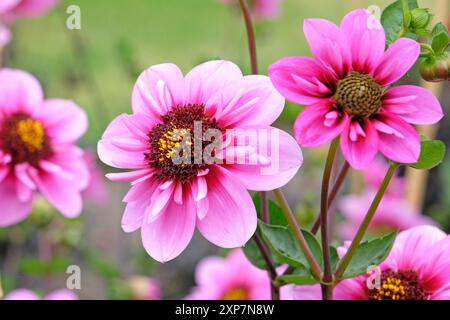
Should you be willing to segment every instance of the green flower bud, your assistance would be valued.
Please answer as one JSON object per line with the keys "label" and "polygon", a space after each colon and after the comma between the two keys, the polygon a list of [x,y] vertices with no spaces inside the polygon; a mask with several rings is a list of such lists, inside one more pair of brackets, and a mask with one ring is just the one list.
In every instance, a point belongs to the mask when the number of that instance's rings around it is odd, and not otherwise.
{"label": "green flower bud", "polygon": [[420,67],[420,72],[423,79],[430,82],[438,82],[450,80],[450,55],[448,52],[438,57],[428,57],[421,60]]}
{"label": "green flower bud", "polygon": [[426,29],[430,23],[432,19],[432,15],[430,14],[428,9],[422,8],[416,8],[412,10],[411,11],[411,20],[410,27],[413,29]]}

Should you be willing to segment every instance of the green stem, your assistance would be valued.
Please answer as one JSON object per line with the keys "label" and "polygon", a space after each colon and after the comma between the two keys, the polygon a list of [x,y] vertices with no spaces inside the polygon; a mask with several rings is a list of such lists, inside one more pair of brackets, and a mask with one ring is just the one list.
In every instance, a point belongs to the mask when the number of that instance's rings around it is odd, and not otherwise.
{"label": "green stem", "polygon": [[284,196],[280,189],[274,189],[273,192],[278,202],[281,207],[286,218],[291,228],[295,238],[300,248],[304,254],[310,266],[311,270],[313,274],[316,279],[321,279],[322,275],[321,269],[310,249],[297,222],[297,221]]}
{"label": "green stem", "polygon": [[321,236],[324,264],[323,282],[326,283],[322,285],[322,296],[324,300],[332,300],[332,288],[333,276],[331,268],[329,245],[328,202],[328,192],[332,169],[338,145],[339,139],[337,137],[331,142],[326,161],[323,175],[321,193],[320,219],[321,223]]}
{"label": "green stem", "polygon": [[337,269],[335,273],[335,278],[337,281],[340,280],[364,236],[381,201],[392,178],[399,164],[391,162],[391,164],[382,183],[371,204],[362,223],[359,228],[347,252],[341,260]]}
{"label": "green stem", "polygon": [[251,69],[253,74],[258,74],[258,69],[256,49],[255,35],[254,34],[253,25],[249,8],[246,0],[239,0],[240,5],[243,15],[246,27],[248,40],[249,49],[250,55]]}

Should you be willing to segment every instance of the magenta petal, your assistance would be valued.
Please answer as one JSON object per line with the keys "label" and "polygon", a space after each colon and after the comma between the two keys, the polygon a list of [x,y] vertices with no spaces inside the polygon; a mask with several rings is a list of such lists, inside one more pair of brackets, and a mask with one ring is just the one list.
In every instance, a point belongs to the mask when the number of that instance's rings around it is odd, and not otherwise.
{"label": "magenta petal", "polygon": [[344,76],[349,70],[351,66],[351,52],[346,38],[341,29],[331,22],[323,19],[307,19],[304,22],[303,30],[312,52],[316,58],[327,68],[331,68],[339,78]]}
{"label": "magenta petal", "polygon": [[380,60],[378,65],[374,71],[375,80],[383,87],[387,86],[395,82],[408,72],[415,63],[420,53],[420,44],[414,40],[406,38],[401,38],[397,40],[389,47]]}
{"label": "magenta petal", "polygon": [[12,291],[10,293],[5,296],[5,300],[39,300],[39,296],[37,294],[30,290],[28,289],[20,288]]}
{"label": "magenta petal", "polygon": [[217,167],[207,175],[208,185],[209,212],[203,219],[197,221],[197,226],[204,237],[215,245],[225,248],[233,248],[243,246],[255,232],[257,223],[256,210],[249,194],[242,184],[234,178],[224,169]]}
{"label": "magenta petal", "polygon": [[209,61],[199,65],[194,68],[186,75],[185,80],[186,101],[192,104],[204,104],[213,95],[223,87],[233,82],[241,80],[243,76],[239,67],[232,62],[223,60],[216,60],[214,61]]}
{"label": "magenta petal", "polygon": [[77,300],[79,299],[77,295],[72,291],[68,289],[61,289],[53,291],[46,295],[45,300]]}
{"label": "magenta petal", "polygon": [[24,202],[20,201],[16,193],[15,183],[15,179],[9,178],[1,183],[0,184],[1,203],[0,218],[0,227],[7,227],[11,225],[15,224],[25,219],[31,211],[32,207],[32,198]]}
{"label": "magenta petal", "polygon": [[361,122],[349,120],[341,135],[340,145],[345,158],[353,168],[360,169],[368,165],[374,158],[378,150],[378,133],[370,122],[370,120],[364,119],[362,124]]}
{"label": "magenta petal", "polygon": [[62,144],[75,142],[77,140],[85,133],[88,125],[87,116],[84,110],[83,110],[73,102],[69,100],[57,99],[50,99],[45,101],[42,107],[39,111],[39,117],[44,124],[46,132],[55,144]]}
{"label": "magenta petal", "polygon": [[377,120],[373,121],[379,135],[379,149],[387,158],[400,163],[414,163],[418,160],[420,152],[420,138],[415,128],[399,117],[386,112],[379,115]]}
{"label": "magenta petal", "polygon": [[287,57],[281,59],[273,64],[269,68],[269,75],[272,82],[276,89],[285,97],[289,100],[298,104],[305,105],[310,105],[318,102],[331,95],[332,93],[327,84],[333,80],[331,75],[326,79],[327,72],[321,67],[317,61],[311,58],[303,57]]}
{"label": "magenta petal", "polygon": [[345,16],[341,24],[341,30],[346,36],[351,50],[353,70],[366,73],[372,73],[383,55],[385,47],[385,35],[384,30],[378,19],[367,10],[363,9],[358,9],[351,12]]}
{"label": "magenta petal", "polygon": [[443,112],[440,104],[437,98],[429,91],[418,86],[406,85],[402,85],[391,88],[387,91],[383,97],[383,109],[389,112],[397,115],[406,121],[413,124],[433,124],[439,121],[443,116]]}
{"label": "magenta petal", "polygon": [[170,200],[168,205],[158,218],[150,223],[147,222],[147,217],[145,217],[141,230],[142,241],[145,248],[149,255],[159,262],[166,262],[175,258],[187,247],[193,235],[196,221],[196,210],[194,201],[187,192],[183,201],[183,205],[179,205],[172,200]]}
{"label": "magenta petal", "polygon": [[[254,190],[272,190],[281,187],[286,184],[295,176],[303,162],[303,158],[301,150],[296,141],[290,135],[283,131],[272,127],[268,127],[258,126],[260,127],[240,128],[252,132],[257,132],[258,139],[248,142],[255,152],[242,159],[244,163],[227,164],[226,168],[238,179],[240,179],[242,183],[247,189]],[[254,157],[262,158],[267,161],[252,161]]]}
{"label": "magenta petal", "polygon": [[179,68],[173,64],[160,64],[152,66],[143,72],[138,78],[133,90],[132,97],[132,106],[134,113],[144,113],[152,116],[156,118],[168,112],[173,107],[183,104],[185,99],[184,90],[184,80],[183,75]]}
{"label": "magenta petal", "polygon": [[306,147],[317,147],[333,139],[341,133],[348,120],[348,117],[346,113],[340,113],[334,122],[327,125],[326,119],[326,115],[334,111],[332,101],[325,101],[308,107],[301,112],[294,125],[295,136],[299,145]]}
{"label": "magenta petal", "polygon": [[37,79],[27,72],[13,69],[4,68],[0,70],[0,116],[4,113],[25,112],[31,115],[39,109],[43,101],[43,91]]}

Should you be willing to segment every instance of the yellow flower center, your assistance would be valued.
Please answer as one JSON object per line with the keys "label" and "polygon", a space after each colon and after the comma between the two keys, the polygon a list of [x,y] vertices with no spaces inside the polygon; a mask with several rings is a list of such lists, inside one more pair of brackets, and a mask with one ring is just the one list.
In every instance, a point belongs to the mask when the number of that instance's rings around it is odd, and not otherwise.
{"label": "yellow flower center", "polygon": [[426,299],[427,295],[416,273],[412,270],[403,270],[396,272],[389,269],[382,272],[380,287],[369,291],[369,300],[422,300]]}
{"label": "yellow flower center", "polygon": [[231,288],[233,289],[229,289],[223,296],[223,300],[248,300],[249,298],[248,290],[244,288]]}
{"label": "yellow flower center", "polygon": [[[170,159],[174,153],[181,152],[183,140],[186,134],[191,133],[191,128],[183,129],[177,129],[174,125],[172,129],[173,130],[169,130],[160,137],[158,141],[160,156],[159,161],[162,162],[167,160],[165,159]],[[191,147],[192,142],[189,137],[185,143]]]}
{"label": "yellow flower center", "polygon": [[29,119],[24,119],[17,122],[17,133],[20,138],[30,152],[34,152],[42,150],[44,145],[45,139],[45,134],[44,129],[42,125],[39,121],[28,118]]}

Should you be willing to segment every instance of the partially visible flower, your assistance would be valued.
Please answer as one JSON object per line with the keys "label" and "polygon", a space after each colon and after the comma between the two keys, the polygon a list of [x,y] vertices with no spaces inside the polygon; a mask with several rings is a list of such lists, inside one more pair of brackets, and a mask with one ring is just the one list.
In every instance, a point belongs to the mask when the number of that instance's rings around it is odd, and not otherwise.
{"label": "partially visible flower", "polygon": [[139,300],[157,300],[161,299],[162,295],[160,284],[158,279],[142,276],[134,276],[129,278],[127,282],[130,290],[132,299]]}
{"label": "partially visible flower", "polygon": [[[19,288],[12,291],[4,297],[5,300],[40,300],[41,298],[36,293],[31,290],[23,288]],[[42,300],[79,300],[78,296],[73,291],[66,289],[61,289],[48,293]]]}
{"label": "partially visible flower", "polygon": [[388,87],[400,79],[415,63],[420,53],[420,46],[416,41],[405,38],[398,39],[385,51],[385,33],[380,23],[369,11],[361,9],[350,12],[344,19],[339,27],[324,19],[309,19],[304,21],[304,31],[314,57],[286,57],[271,65],[269,69],[269,75],[276,88],[290,101],[307,106],[300,114],[295,124],[296,138],[300,145],[306,147],[316,147],[340,136],[340,145],[345,158],[354,168],[359,169],[368,165],[379,151],[391,160],[402,163],[413,163],[417,161],[420,151],[420,140],[414,124],[432,124],[437,122],[444,116],[439,102],[432,93],[418,86],[403,85],[390,88]]}
{"label": "partially visible flower", "polygon": [[91,200],[99,204],[107,202],[109,198],[107,189],[105,183],[104,174],[102,170],[98,167],[96,154],[91,150],[84,150],[84,159],[90,173],[90,182],[87,188],[83,192],[82,194],[84,198]]}
{"label": "partially visible flower", "polygon": [[[334,289],[334,298],[338,300],[450,300],[450,275],[448,271],[450,267],[450,237],[436,227],[428,226],[418,226],[402,232],[398,235],[391,252],[388,257],[379,267],[380,286],[377,288],[373,278],[377,275],[367,274],[341,281]],[[295,299],[320,299],[320,286],[296,286],[294,294]],[[346,248],[340,248],[340,255],[345,254]],[[375,286],[369,287],[367,282],[370,275],[370,284]]]}
{"label": "partially visible flower", "polygon": [[251,264],[247,259],[241,249],[235,249],[229,253],[226,258],[214,256],[204,258],[197,266],[195,276],[197,286],[193,289],[191,293],[187,298],[193,300],[271,300],[271,291],[270,280],[268,276],[267,271],[259,269]]}
{"label": "partially visible flower", "polygon": [[59,99],[51,99],[45,100],[42,89],[38,81],[31,75],[23,71],[10,69],[0,69],[0,192],[2,199],[0,214],[0,227],[8,226],[19,222],[26,218],[31,210],[34,198],[40,192],[48,201],[66,217],[76,217],[81,213],[82,207],[81,191],[86,188],[89,181],[89,173],[83,157],[83,150],[75,145],[76,141],[82,136],[87,127],[87,118],[85,112],[72,101]]}
{"label": "partially visible flower", "polygon": [[[260,19],[266,19],[270,20],[278,17],[280,13],[281,0],[249,0],[248,3],[251,11],[255,18]],[[239,0],[219,0],[223,3],[227,5],[231,5],[233,4],[237,5]]]}
{"label": "partially visible flower", "polygon": [[161,262],[166,262],[178,256],[189,244],[196,226],[206,239],[220,247],[233,248],[243,246],[255,232],[257,221],[255,208],[248,190],[271,190],[284,185],[295,175],[302,163],[302,153],[296,141],[284,131],[271,127],[282,111],[285,99],[273,88],[268,77],[260,75],[243,76],[237,65],[227,61],[209,61],[194,68],[185,76],[174,64],[163,64],[152,66],[141,74],[136,83],[132,96],[133,115],[119,115],[109,126],[98,144],[98,153],[101,160],[112,167],[132,169],[133,171],[106,175],[110,180],[131,182],[132,186],[124,199],[127,204],[122,221],[123,231],[130,232],[140,229],[144,246],[150,256]]}

